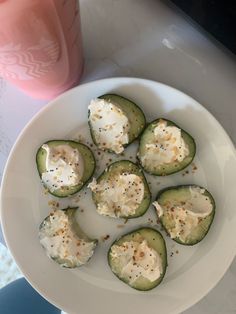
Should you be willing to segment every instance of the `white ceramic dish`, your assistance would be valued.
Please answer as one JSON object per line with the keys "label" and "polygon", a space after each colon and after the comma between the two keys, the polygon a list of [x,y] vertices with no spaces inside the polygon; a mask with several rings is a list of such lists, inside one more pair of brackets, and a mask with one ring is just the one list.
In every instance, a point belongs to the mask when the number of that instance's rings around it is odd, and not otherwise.
{"label": "white ceramic dish", "polygon": [[[225,273],[235,255],[236,241],[236,213],[235,208],[236,200],[235,185],[236,163],[235,150],[227,134],[211,114],[192,98],[168,86],[151,81],[133,78],[117,78],[97,81],[74,88],[49,104],[26,126],[14,146],[5,169],[2,187],[1,204],[1,217],[6,241],[20,269],[35,289],[51,302],[68,313],[97,314],[118,314],[122,313],[137,314],[146,312],[150,314],[160,313],[165,314],[179,313],[194,304],[210,291]],[[87,124],[87,107],[90,99],[109,92],[115,92],[133,100],[144,110],[148,121],[162,116],[174,121],[194,137],[197,144],[197,154],[194,161],[198,169],[194,172],[192,164],[187,168],[188,174],[183,175],[186,169],[180,173],[161,178],[146,175],[155,199],[158,190],[169,185],[195,183],[205,186],[215,196],[216,206],[216,217],[210,230],[203,242],[193,247],[181,246],[167,238],[168,260],[169,265],[163,283],[152,291],[143,293],[133,290],[118,280],[111,272],[106,261],[107,248],[116,237],[141,225],[154,225],[156,218],[152,208],[143,217],[130,221],[126,224],[122,221],[102,217],[97,214],[90,198],[90,192],[84,189],[79,200],[76,196],[67,200],[59,201],[59,207],[78,204],[83,210],[78,213],[80,223],[89,235],[99,238],[109,234],[111,239],[100,243],[99,247],[88,265],[75,270],[63,269],[54,262],[47,258],[38,241],[38,226],[50,210],[48,202],[52,197],[45,195],[41,186],[35,163],[35,155],[38,147],[47,140],[65,138],[77,138],[78,134],[82,135],[82,140],[91,142]],[[109,158],[116,159],[113,155],[105,154],[98,166],[97,174],[101,172]],[[134,158],[137,144],[133,144],[121,158]]]}

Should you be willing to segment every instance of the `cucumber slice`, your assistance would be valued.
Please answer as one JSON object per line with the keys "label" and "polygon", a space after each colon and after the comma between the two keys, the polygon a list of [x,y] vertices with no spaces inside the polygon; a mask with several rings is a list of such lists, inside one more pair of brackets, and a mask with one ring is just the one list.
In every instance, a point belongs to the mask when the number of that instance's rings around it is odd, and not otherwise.
{"label": "cucumber slice", "polygon": [[[136,139],[138,138],[144,129],[146,124],[146,119],[144,114],[140,107],[130,100],[119,95],[113,94],[107,94],[100,96],[99,99],[103,99],[110,103],[111,103],[121,109],[128,119],[130,123],[130,127],[128,133],[128,143],[123,145],[123,147],[127,147],[130,144]],[[95,145],[97,145],[100,149],[105,149],[98,144],[95,137],[94,131],[90,122],[89,120],[89,125],[91,136]],[[113,150],[109,149],[107,149],[107,151],[111,152],[115,152]],[[90,117],[90,113],[89,111],[89,115]]]}
{"label": "cucumber slice", "polygon": [[[180,244],[187,245],[192,245],[196,244],[201,241],[205,237],[209,230],[214,218],[215,212],[215,202],[213,196],[206,189],[196,185],[181,185],[167,188],[159,192],[156,199],[158,203],[161,208],[161,214],[159,215],[160,221],[162,225],[168,234],[172,237],[172,239]],[[178,209],[182,207],[194,210],[196,216],[186,216],[190,218],[179,221],[176,222],[175,215],[177,213],[181,214],[180,209]],[[197,195],[198,192],[193,192],[196,194],[191,194],[194,189],[200,193],[200,190],[202,195],[198,201],[198,203],[194,199]],[[181,230],[185,230],[186,226],[191,229],[185,233],[184,231],[177,236],[175,236],[176,230]],[[204,216],[200,216],[205,212]],[[203,195],[206,199],[204,201]],[[198,222],[196,219],[198,216]],[[171,231],[173,232],[171,236]],[[211,211],[208,209],[211,208]]]}
{"label": "cucumber slice", "polygon": [[[193,160],[196,152],[196,145],[194,140],[191,135],[182,129],[173,122],[169,120],[165,119],[156,119],[147,126],[142,135],[140,139],[140,142],[138,156],[140,162],[145,171],[153,175],[160,176],[164,176],[172,174],[182,170],[188,166]],[[181,130],[181,136],[188,148],[189,154],[181,161],[176,160],[169,163],[155,164],[156,163],[151,161],[149,162],[144,162],[144,158],[147,153],[147,149],[146,145],[155,143],[155,139],[154,130],[160,121],[165,121],[167,124],[167,126],[172,126],[176,127]]]}
{"label": "cucumber slice", "polygon": [[[51,191],[44,181],[43,185],[48,189],[49,193],[55,196],[60,198],[67,197],[76,193],[86,184],[93,174],[95,169],[95,165],[96,165],[94,156],[92,152],[86,145],[70,140],[52,140],[45,143],[50,147],[55,147],[61,145],[68,145],[75,149],[77,149],[81,155],[83,159],[84,168],[83,175],[81,181],[78,185],[72,186],[65,186],[61,188]],[[42,178],[42,174],[46,171],[46,161],[47,153],[44,148],[40,147],[37,152],[36,157],[36,163],[40,178]]]}
{"label": "cucumber slice", "polygon": [[[120,175],[125,174],[134,174],[140,178],[144,186],[144,191],[143,198],[139,206],[135,209],[135,213],[130,215],[123,215],[115,212],[115,216],[108,215],[108,216],[120,218],[125,218],[129,219],[139,217],[145,214],[145,213],[149,207],[151,200],[151,194],[145,177],[140,167],[128,160],[122,160],[113,163],[103,172],[97,180],[97,184],[101,183],[101,181],[105,182],[114,181],[114,185],[118,184],[113,179]],[[94,201],[98,210],[99,204],[103,203],[105,198],[101,195],[105,190],[101,190],[92,192],[92,197]]]}
{"label": "cucumber slice", "polygon": [[78,267],[85,264],[89,261],[93,254],[98,241],[90,239],[84,232],[80,227],[76,220],[75,216],[77,208],[67,208],[62,210],[60,209],[56,210],[46,217],[40,225],[39,230],[39,236],[40,242],[49,257],[63,267],[69,268],[73,268]]}
{"label": "cucumber slice", "polygon": [[[135,289],[145,291],[150,290],[160,284],[163,279],[165,275],[167,264],[167,254],[165,241],[160,232],[154,229],[146,227],[144,227],[133,231],[121,237],[114,242],[111,246],[108,252],[108,263],[113,273],[122,281],[127,284],[131,287]],[[161,269],[160,275],[157,279],[153,281],[149,280],[146,276],[140,276],[134,281],[130,282],[130,277],[126,274],[123,273],[124,260],[124,256],[115,257],[112,253],[112,249],[116,246],[120,246],[125,243],[132,241],[142,243],[145,239],[148,246],[152,249],[158,254],[160,259]]]}

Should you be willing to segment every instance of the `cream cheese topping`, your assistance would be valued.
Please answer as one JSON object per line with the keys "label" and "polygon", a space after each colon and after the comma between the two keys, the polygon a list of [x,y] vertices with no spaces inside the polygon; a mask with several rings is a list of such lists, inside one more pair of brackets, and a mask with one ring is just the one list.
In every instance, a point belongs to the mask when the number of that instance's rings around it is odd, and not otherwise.
{"label": "cream cheese topping", "polygon": [[93,99],[90,104],[88,108],[90,112],[89,119],[97,145],[102,149],[114,150],[113,151],[118,154],[122,153],[124,149],[124,145],[129,142],[128,132],[130,128],[129,120],[122,110],[117,106],[103,99]]}
{"label": "cream cheese topping", "polygon": [[144,277],[152,282],[158,279],[162,274],[163,270],[162,265],[162,261],[160,255],[152,248],[148,244],[146,240],[144,240],[141,242],[131,241],[125,242],[121,245],[113,245],[111,249],[111,256],[114,258],[118,258],[121,266],[122,267],[121,276],[129,279],[129,283],[133,283],[140,277]]}
{"label": "cream cheese topping", "polygon": [[39,234],[41,244],[45,249],[48,255],[53,258],[58,258],[63,259],[72,263],[81,264],[81,265],[86,263],[92,255],[94,249],[96,245],[93,241],[88,242],[83,239],[79,238],[72,229],[71,223],[66,213],[62,210],[57,210],[50,214],[49,219],[44,222]]}
{"label": "cream cheese topping", "polygon": [[185,240],[195,227],[206,217],[212,213],[213,206],[209,197],[204,195],[205,189],[197,187],[190,187],[190,198],[183,202],[179,202],[175,200],[166,202],[166,204],[161,206],[156,200],[153,204],[157,211],[159,217],[161,217],[165,211],[165,215],[169,216],[169,219],[174,222],[172,227],[168,230],[172,239],[178,237],[181,241],[185,241]]}
{"label": "cream cheese topping", "polygon": [[181,129],[175,126],[167,126],[167,121],[163,120],[160,120],[154,130],[154,138],[155,138],[154,142],[146,144],[146,151],[145,155],[141,159],[142,163],[147,165],[149,164],[157,167],[177,161],[179,162],[183,161],[185,157],[189,155],[189,150],[187,145],[181,135]]}
{"label": "cream cheese topping", "polygon": [[159,218],[163,215],[164,212],[162,207],[161,207],[157,201],[155,201],[151,204],[153,204],[157,212],[157,214]]}
{"label": "cream cheese topping", "polygon": [[92,191],[99,194],[99,201],[97,205],[97,210],[100,214],[112,217],[124,217],[128,216],[133,215],[141,203],[144,197],[144,184],[142,179],[138,175],[126,173],[122,173],[124,174],[117,175],[107,180],[101,180],[98,184],[95,178],[88,186]]}
{"label": "cream cheese topping", "polygon": [[45,144],[41,147],[47,152],[46,161],[46,172],[42,173],[42,180],[48,188],[52,191],[65,187],[74,186],[80,183],[83,176],[84,169],[84,165],[83,158],[77,148],[73,148],[67,144],[60,145],[54,146],[49,146]]}

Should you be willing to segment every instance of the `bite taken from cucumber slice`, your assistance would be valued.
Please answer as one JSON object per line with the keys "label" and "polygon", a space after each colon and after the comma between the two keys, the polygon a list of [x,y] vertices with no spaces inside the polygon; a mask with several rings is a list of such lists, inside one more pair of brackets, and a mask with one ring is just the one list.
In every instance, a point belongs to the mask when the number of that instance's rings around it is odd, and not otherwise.
{"label": "bite taken from cucumber slice", "polygon": [[49,193],[57,197],[67,197],[76,193],[84,186],[94,173],[95,167],[95,159],[91,150],[85,144],[70,140],[52,140],[43,144],[38,150],[36,156],[37,170],[38,168],[39,175],[43,184]]}
{"label": "bite taken from cucumber slice", "polygon": [[91,136],[94,142],[100,149],[119,154],[123,152],[125,147],[131,143],[137,138],[139,137],[145,127],[146,121],[144,114],[140,108],[132,101],[116,94],[107,94],[92,100],[88,108],[89,109],[88,120]]}
{"label": "bite taken from cucumber slice", "polygon": [[40,225],[39,230],[39,239],[42,246],[45,250],[47,255],[53,260],[63,267],[70,268],[75,268],[81,266],[85,264],[89,261],[93,254],[98,241],[90,239],[84,232],[80,227],[75,217],[76,212],[77,208],[67,208],[65,209],[59,209],[52,212],[46,217]]}
{"label": "bite taken from cucumber slice", "polygon": [[147,210],[150,204],[151,198],[151,194],[145,177],[140,167],[129,160],[122,160],[113,163],[102,173],[98,179],[94,179],[88,186],[92,191],[92,196],[99,214],[115,218],[125,218],[129,219],[142,216]]}
{"label": "bite taken from cucumber slice", "polygon": [[153,175],[160,176],[164,176],[172,174],[182,170],[186,167],[193,161],[196,151],[196,145],[192,136],[178,126],[173,122],[169,120],[160,118],[155,120],[148,125],[141,136],[138,154],[139,161],[145,171]]}
{"label": "bite taken from cucumber slice", "polygon": [[122,281],[135,289],[145,291],[153,289],[161,283],[165,275],[167,264],[167,254],[165,242],[160,232],[152,228],[147,227],[143,227],[120,237],[111,246],[108,252],[108,263],[113,273]]}
{"label": "bite taken from cucumber slice", "polygon": [[173,240],[184,245],[193,245],[203,240],[209,230],[214,218],[215,212],[215,202],[213,196],[203,187],[195,185],[182,185],[166,188],[158,193],[156,200],[153,204],[156,209],[158,216],[163,227]]}

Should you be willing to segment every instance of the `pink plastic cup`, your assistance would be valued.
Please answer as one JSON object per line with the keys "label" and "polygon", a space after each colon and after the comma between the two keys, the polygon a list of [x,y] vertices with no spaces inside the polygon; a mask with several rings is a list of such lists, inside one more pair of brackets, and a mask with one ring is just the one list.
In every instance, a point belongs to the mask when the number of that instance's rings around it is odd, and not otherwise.
{"label": "pink plastic cup", "polygon": [[54,97],[73,86],[78,84],[82,74],[83,68],[83,57],[79,5],[77,0],[0,0],[0,19],[1,23],[0,34],[0,75],[4,78],[20,88],[26,93],[36,98],[49,99]]}

